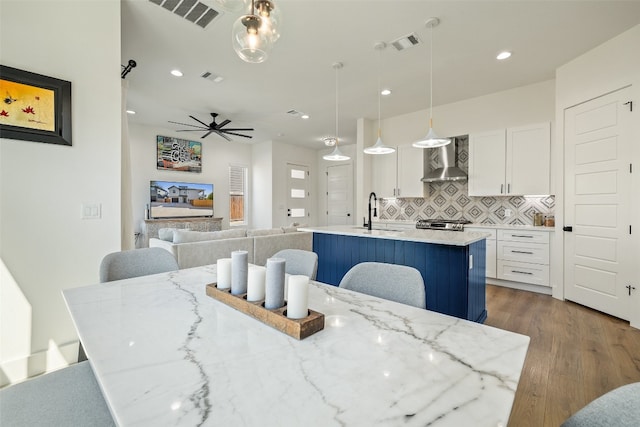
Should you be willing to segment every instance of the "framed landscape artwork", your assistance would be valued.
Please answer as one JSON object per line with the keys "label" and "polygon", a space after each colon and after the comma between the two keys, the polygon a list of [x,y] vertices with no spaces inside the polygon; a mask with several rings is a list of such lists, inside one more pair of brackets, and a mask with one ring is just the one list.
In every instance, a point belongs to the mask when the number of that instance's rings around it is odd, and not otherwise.
{"label": "framed landscape artwork", "polygon": [[157,169],[164,170],[195,172],[199,173],[202,169],[202,145],[200,142],[192,141],[171,137],[157,135]]}
{"label": "framed landscape artwork", "polygon": [[5,138],[41,142],[72,146],[71,129],[71,82],[5,66],[0,65],[0,95],[2,99],[0,106],[0,137]]}

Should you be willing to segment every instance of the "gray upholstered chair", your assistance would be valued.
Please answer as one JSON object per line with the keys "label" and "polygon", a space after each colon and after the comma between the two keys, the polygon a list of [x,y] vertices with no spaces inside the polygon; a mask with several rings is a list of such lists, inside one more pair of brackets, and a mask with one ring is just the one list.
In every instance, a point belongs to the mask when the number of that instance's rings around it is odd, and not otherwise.
{"label": "gray upholstered chair", "polygon": [[563,423],[561,427],[636,427],[640,426],[640,382],[638,382],[619,387],[594,400],[576,413]]}
{"label": "gray upholstered chair", "polygon": [[419,271],[415,268],[401,265],[373,262],[363,262],[352,267],[345,275],[340,282],[339,287],[421,308],[426,308],[426,293],[423,279]]}
{"label": "gray upholstered chair", "polygon": [[48,426],[90,426],[95,427],[115,425],[90,365],[89,362],[81,362],[0,390],[0,423],[1,427]]}
{"label": "gray upholstered chair", "polygon": [[315,280],[317,272],[318,261],[318,257],[316,253],[309,251],[294,249],[285,249],[277,252],[273,257],[282,258],[286,260],[285,267],[285,272],[294,275],[303,275],[308,276],[311,280]]}
{"label": "gray upholstered chair", "polygon": [[105,256],[102,261],[100,267],[100,282],[106,282],[160,273],[178,270],[179,266],[173,255],[163,248],[143,248],[131,250],[111,253]]}

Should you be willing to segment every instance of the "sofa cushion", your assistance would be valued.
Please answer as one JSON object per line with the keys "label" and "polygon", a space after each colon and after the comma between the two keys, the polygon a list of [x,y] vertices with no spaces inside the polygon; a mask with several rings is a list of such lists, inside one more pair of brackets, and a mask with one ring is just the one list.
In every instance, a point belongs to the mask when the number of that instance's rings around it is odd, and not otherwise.
{"label": "sofa cushion", "polygon": [[291,226],[289,227],[281,227],[283,232],[286,233],[297,232],[297,227],[295,226]]}
{"label": "sofa cushion", "polygon": [[270,235],[278,234],[282,234],[285,232],[280,228],[274,228],[270,229],[261,229],[247,230],[247,237],[267,236]]}
{"label": "sofa cushion", "polygon": [[271,257],[277,252],[283,249],[299,249],[309,251],[313,250],[313,232],[298,232],[296,233],[281,233],[280,235],[258,236],[254,237],[253,257],[255,265],[265,265],[267,259]]}
{"label": "sofa cushion", "polygon": [[186,243],[233,238],[246,237],[246,230],[242,229],[232,229],[226,230],[208,232],[179,230],[175,230],[173,234],[173,243],[177,244],[182,243]]}
{"label": "sofa cushion", "polygon": [[[164,241],[173,242],[174,232],[174,231],[178,229],[175,228],[162,228],[158,229],[158,237],[159,239]],[[187,230],[189,229],[185,229],[183,230]]]}

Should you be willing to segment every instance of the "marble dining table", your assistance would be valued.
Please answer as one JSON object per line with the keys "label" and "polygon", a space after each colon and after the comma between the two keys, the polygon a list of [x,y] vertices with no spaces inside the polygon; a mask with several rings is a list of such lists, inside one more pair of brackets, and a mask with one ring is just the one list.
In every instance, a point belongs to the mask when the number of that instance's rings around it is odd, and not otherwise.
{"label": "marble dining table", "polygon": [[116,424],[123,426],[416,426],[507,426],[530,338],[473,322],[314,282],[310,283],[309,308],[325,315],[325,329],[299,341],[206,295],[205,286],[216,281],[216,266],[210,266],[67,289],[62,292],[79,336]]}

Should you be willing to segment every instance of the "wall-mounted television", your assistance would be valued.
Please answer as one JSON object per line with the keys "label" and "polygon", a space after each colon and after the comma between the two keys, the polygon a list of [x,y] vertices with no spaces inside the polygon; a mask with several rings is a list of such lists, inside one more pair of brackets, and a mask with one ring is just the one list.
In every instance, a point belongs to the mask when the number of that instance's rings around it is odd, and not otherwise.
{"label": "wall-mounted television", "polygon": [[150,210],[149,215],[150,219],[169,218],[213,217],[214,211],[214,188],[213,184],[165,181],[156,181],[152,180],[150,183]]}

